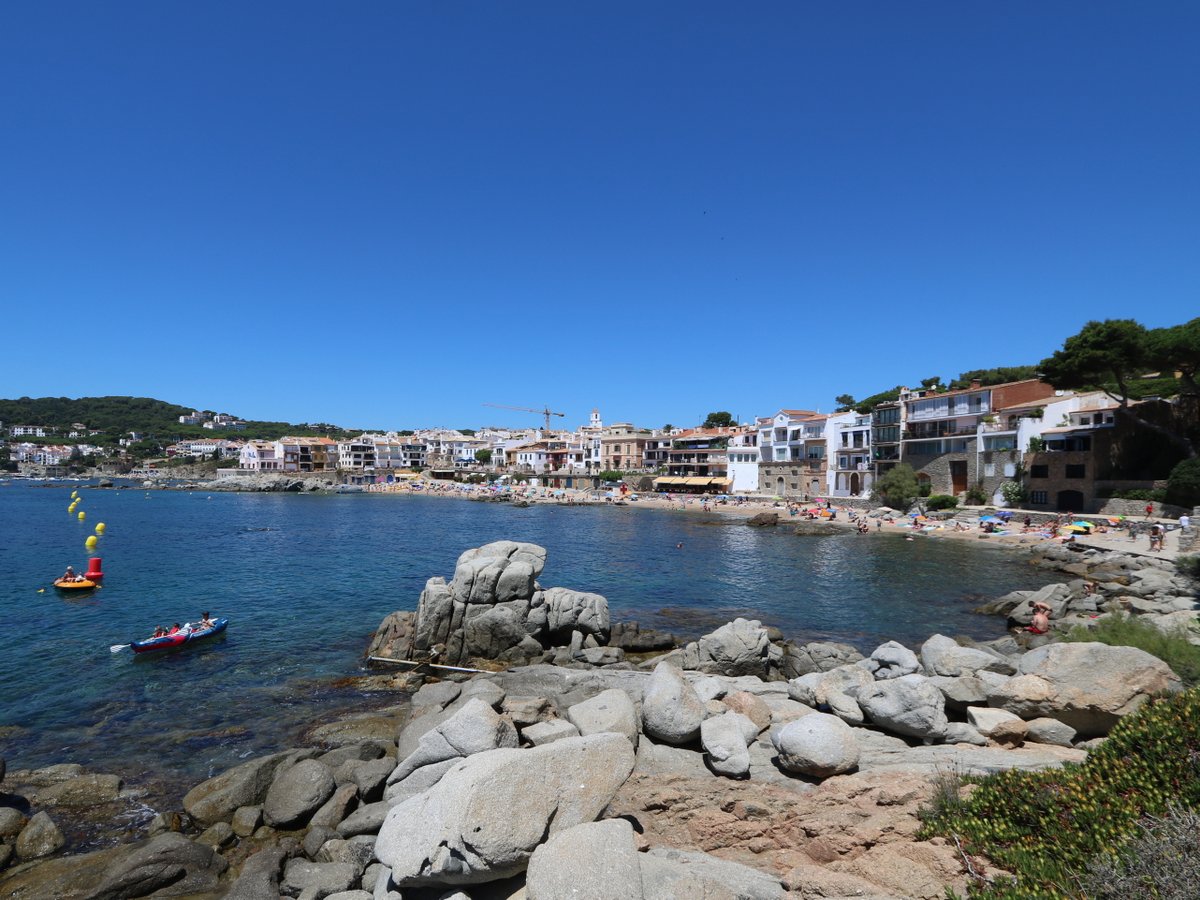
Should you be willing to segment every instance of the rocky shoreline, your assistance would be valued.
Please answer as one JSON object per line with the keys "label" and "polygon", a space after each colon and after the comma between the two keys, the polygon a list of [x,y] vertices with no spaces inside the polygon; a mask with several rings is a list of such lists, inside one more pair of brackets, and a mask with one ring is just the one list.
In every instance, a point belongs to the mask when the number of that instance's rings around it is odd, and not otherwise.
{"label": "rocky shoreline", "polygon": [[[1123,612],[1168,629],[1196,622],[1197,586],[1159,559],[1041,544],[1030,554],[1033,564],[1076,577],[1032,592],[1012,592],[980,609],[1023,626],[1040,600],[1052,608],[1052,632],[976,643],[935,634],[916,649],[888,641],[866,657],[848,645],[820,642],[796,646],[754,620],[738,619],[680,647],[672,636],[611,622],[603,596],[541,585],[546,551],[536,545],[500,541],[462,554],[451,579],[430,578],[415,612],[390,614],[375,633],[369,655],[408,661],[369,678],[412,700],[311,728],[306,745],[258,757],[194,786],[178,809],[155,813],[141,841],[63,856],[90,829],[134,817],[140,798],[116,777],[69,765],[0,775],[0,892],[13,897],[108,898],[154,896],[368,900],[594,897],[937,897],[966,888],[966,863],[956,847],[940,839],[917,841],[918,809],[936,792],[939,774],[1043,768],[1081,760],[1115,723],[1154,695],[1181,689],[1179,679],[1164,663],[1134,648],[1055,641],[1055,633]],[[505,671],[456,672],[445,666]]]}

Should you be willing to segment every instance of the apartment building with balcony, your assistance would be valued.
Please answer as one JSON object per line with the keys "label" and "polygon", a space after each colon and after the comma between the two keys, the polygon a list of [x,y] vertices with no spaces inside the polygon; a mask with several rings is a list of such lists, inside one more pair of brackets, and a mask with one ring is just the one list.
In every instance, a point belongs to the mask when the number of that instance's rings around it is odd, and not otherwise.
{"label": "apartment building with balcony", "polygon": [[[965,389],[946,392],[902,392],[900,398],[904,408],[900,458],[915,470],[919,481],[928,484],[931,493],[960,496],[973,486],[979,486],[990,498],[1004,481],[1012,477],[1020,455],[1015,446],[1008,449],[1009,439],[996,434],[983,435],[981,425],[994,424],[996,410],[1035,404],[1055,397],[1054,387],[1035,379],[984,387],[977,381]],[[992,449],[986,449],[987,437],[993,438]]]}
{"label": "apartment building with balcony", "polygon": [[338,443],[329,438],[284,436],[275,442],[277,451],[282,458],[282,471],[305,473],[328,472],[336,471],[338,464]]}
{"label": "apartment building with balcony", "polygon": [[640,429],[628,423],[617,423],[606,429],[601,438],[601,471],[642,471],[645,467],[645,451],[647,442],[651,436],[651,432],[645,429]]}
{"label": "apartment building with balcony", "polygon": [[826,459],[828,448],[826,432],[829,417],[810,410],[782,409],[773,416],[756,419],[760,457],[759,488],[761,492],[781,497],[803,499],[824,496],[826,492]]}
{"label": "apartment building with balcony", "polygon": [[353,470],[357,471],[374,470],[377,464],[376,455],[376,445],[371,435],[364,434],[356,438],[337,442],[338,469],[347,470]]}
{"label": "apartment building with balcony", "polygon": [[828,481],[827,494],[836,497],[860,497],[869,495],[873,481],[873,466],[871,441],[873,428],[872,415],[849,412],[831,416],[828,425],[829,443],[827,454],[828,464],[827,477]]}

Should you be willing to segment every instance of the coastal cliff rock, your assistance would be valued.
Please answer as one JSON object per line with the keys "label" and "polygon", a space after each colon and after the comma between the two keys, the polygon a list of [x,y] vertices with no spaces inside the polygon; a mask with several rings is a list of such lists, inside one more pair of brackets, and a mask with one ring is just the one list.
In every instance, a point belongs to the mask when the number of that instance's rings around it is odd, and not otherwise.
{"label": "coastal cliff rock", "polygon": [[[556,645],[574,650],[597,649],[609,641],[611,625],[607,601],[602,595],[557,587],[543,589],[537,580],[545,567],[546,549],[531,543],[498,541],[461,553],[449,583],[442,577],[430,578],[421,594],[415,613],[396,612],[387,617],[376,631],[367,655],[430,661],[450,665],[464,665],[474,658],[521,664],[541,660],[545,652]],[[622,657],[619,650],[612,649],[614,662]]]}

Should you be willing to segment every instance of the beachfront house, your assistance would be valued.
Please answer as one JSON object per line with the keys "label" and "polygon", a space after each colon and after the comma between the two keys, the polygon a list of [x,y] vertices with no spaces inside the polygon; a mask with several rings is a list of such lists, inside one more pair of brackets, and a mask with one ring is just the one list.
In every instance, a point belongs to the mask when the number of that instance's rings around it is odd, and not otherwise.
{"label": "beachfront house", "polygon": [[756,418],[759,453],[759,490],[763,493],[784,498],[812,499],[824,493],[825,424],[828,417],[811,410],[795,409],[782,409],[772,416]]}
{"label": "beachfront house", "polygon": [[268,441],[251,440],[244,444],[239,454],[239,469],[254,472],[276,472],[282,470],[282,455],[277,449],[276,442]]}
{"label": "beachfront house", "polygon": [[276,449],[282,460],[282,471],[304,473],[331,472],[336,471],[338,463],[338,443],[326,437],[307,437],[285,436],[276,441]]}
{"label": "beachfront house", "polygon": [[[1056,392],[1052,386],[1035,378],[986,387],[975,381],[966,389],[943,392],[901,392],[905,423],[901,438],[901,459],[916,471],[918,480],[933,494],[948,494],[963,499],[968,488],[977,487],[990,501],[1004,481],[1013,479],[1019,457],[1016,448],[999,449],[1008,446],[1009,436],[1000,432],[982,432],[980,425],[995,425],[997,410],[1022,407],[1053,399]],[[995,439],[988,450],[984,436]]]}
{"label": "beachfront house", "polygon": [[680,490],[693,492],[727,493],[732,489],[728,473],[729,465],[728,447],[731,439],[743,433],[743,429],[736,427],[724,427],[706,428],[701,427],[683,431],[672,436],[671,447],[668,453],[666,476],[655,479],[655,486],[661,490]]}
{"label": "beachfront house", "polygon": [[750,427],[730,436],[727,448],[727,477],[730,483],[729,489],[730,493],[747,494],[758,493],[759,487],[758,428]]}
{"label": "beachfront house", "polygon": [[871,442],[873,425],[871,415],[850,411],[830,416],[828,423],[828,443],[826,457],[828,462],[826,494],[835,497],[869,497],[873,480],[873,466]]}

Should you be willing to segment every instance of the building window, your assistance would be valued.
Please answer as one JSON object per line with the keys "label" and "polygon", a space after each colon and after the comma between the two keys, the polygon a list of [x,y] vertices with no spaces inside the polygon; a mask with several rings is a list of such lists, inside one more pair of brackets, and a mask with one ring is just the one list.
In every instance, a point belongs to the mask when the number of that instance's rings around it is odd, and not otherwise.
{"label": "building window", "polygon": [[1030,491],[1030,502],[1036,504],[1046,504],[1048,501],[1048,492],[1044,491],[1035,491]]}
{"label": "building window", "polygon": [[1016,468],[1014,463],[1009,462],[1004,464],[1004,473],[1005,477],[1015,477],[1016,473]]}
{"label": "building window", "polygon": [[1081,479],[1086,477],[1086,466],[1083,464],[1068,464],[1065,468],[1065,477],[1073,479]]}
{"label": "building window", "polygon": [[984,466],[984,475],[988,477],[995,475],[995,465],[992,463],[986,463]]}
{"label": "building window", "polygon": [[1047,464],[1035,464],[1030,467],[1030,477],[1043,479],[1049,477],[1048,466]]}

